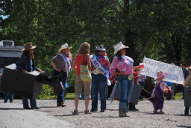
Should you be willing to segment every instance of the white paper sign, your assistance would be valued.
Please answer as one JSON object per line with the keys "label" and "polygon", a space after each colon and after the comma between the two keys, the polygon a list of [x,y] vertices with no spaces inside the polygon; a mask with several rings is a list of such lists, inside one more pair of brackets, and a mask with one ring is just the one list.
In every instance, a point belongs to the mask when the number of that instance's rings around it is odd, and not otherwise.
{"label": "white paper sign", "polygon": [[36,71],[28,72],[28,74],[35,76],[37,76],[41,73],[39,72],[35,70]]}
{"label": "white paper sign", "polygon": [[175,65],[169,64],[162,62],[151,59],[145,57],[143,61],[144,67],[144,68],[141,72],[142,75],[148,76],[154,78],[156,78],[156,74],[161,71],[166,74],[164,80],[170,82],[179,84],[183,84],[184,82],[184,77],[183,73],[182,68]]}
{"label": "white paper sign", "polygon": [[16,70],[16,64],[14,63],[12,64],[11,64],[7,66],[5,66],[5,68],[13,70]]}

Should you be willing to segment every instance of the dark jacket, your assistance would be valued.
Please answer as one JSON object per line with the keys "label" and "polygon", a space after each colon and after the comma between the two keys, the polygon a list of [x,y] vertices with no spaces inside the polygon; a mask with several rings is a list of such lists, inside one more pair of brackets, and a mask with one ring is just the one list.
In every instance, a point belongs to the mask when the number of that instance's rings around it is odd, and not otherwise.
{"label": "dark jacket", "polygon": [[187,106],[191,106],[191,86],[185,86],[184,89],[184,105]]}
{"label": "dark jacket", "polygon": [[32,60],[32,68],[31,70],[31,65],[30,60],[27,56],[23,54],[20,59],[18,59],[17,63],[16,61],[17,70],[21,70],[19,71],[25,70],[29,72],[36,70],[35,63],[34,65],[34,60]]}

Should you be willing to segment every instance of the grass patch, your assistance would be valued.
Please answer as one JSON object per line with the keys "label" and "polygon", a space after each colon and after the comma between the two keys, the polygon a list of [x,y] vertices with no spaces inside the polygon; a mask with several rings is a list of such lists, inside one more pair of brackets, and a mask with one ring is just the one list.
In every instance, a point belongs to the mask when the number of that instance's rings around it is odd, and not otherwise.
{"label": "grass patch", "polygon": [[[56,99],[57,98],[55,94],[53,95],[41,95],[40,94],[39,99],[44,100]],[[75,98],[75,94],[73,93],[67,93],[65,97],[65,99],[74,99]]]}
{"label": "grass patch", "polygon": [[[49,99],[56,99],[57,97],[55,93],[54,92],[53,88],[51,86],[47,85],[44,85],[43,84],[41,93],[38,97],[38,99],[48,100]],[[75,95],[74,93],[68,93],[65,95],[65,99],[74,99]]]}
{"label": "grass patch", "polygon": [[183,98],[183,93],[176,93],[175,98],[175,100],[179,100]]}
{"label": "grass patch", "polygon": [[74,99],[75,97],[75,93],[67,93],[65,97],[65,99]]}

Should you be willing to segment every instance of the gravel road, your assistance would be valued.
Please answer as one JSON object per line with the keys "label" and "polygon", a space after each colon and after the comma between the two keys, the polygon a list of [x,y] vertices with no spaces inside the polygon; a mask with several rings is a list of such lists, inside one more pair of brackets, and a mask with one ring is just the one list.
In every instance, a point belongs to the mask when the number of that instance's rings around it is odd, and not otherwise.
{"label": "gravel road", "polygon": [[45,128],[74,128],[72,127],[79,128],[191,128],[191,116],[187,117],[183,116],[184,108],[182,100],[165,101],[164,111],[165,113],[164,115],[152,114],[152,104],[148,101],[141,101],[137,107],[141,111],[137,112],[128,112],[129,117],[123,118],[118,118],[118,102],[109,103],[110,101],[107,102],[107,111],[103,113],[99,112],[88,115],[84,115],[83,110],[84,106],[82,100],[79,107],[80,115],[72,116],[73,105],[73,101],[69,100],[65,101],[67,106],[63,108],[59,108],[55,107],[57,102],[54,100],[37,100],[40,108],[39,110],[22,110],[21,101],[17,100],[13,104],[7,103],[9,104],[4,104],[2,100],[0,100],[0,128],[15,128],[38,128],[36,127]]}

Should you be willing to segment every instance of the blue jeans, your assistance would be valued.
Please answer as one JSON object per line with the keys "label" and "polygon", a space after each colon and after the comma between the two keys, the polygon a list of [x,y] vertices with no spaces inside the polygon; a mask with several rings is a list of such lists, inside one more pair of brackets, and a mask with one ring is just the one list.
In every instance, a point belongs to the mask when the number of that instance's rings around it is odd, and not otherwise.
{"label": "blue jeans", "polygon": [[119,110],[122,110],[128,112],[128,101],[130,89],[132,85],[132,81],[130,80],[128,80],[128,76],[126,75],[121,75],[123,76],[119,76],[118,79],[119,84],[120,88],[120,95],[119,106]]}
{"label": "blue jeans", "polygon": [[31,98],[27,97],[23,97],[22,100],[23,104],[23,108],[29,108],[29,105],[28,100],[30,100],[30,104],[31,108],[33,108],[37,107],[36,98],[34,97],[29,97]]}
{"label": "blue jeans", "polygon": [[92,88],[91,92],[92,102],[92,110],[97,110],[98,104],[98,94],[100,94],[101,106],[101,110],[105,110],[106,108],[106,93],[107,79],[104,75],[100,74],[96,75],[92,74]]}
{"label": "blue jeans", "polygon": [[13,102],[13,98],[15,96],[11,93],[5,93],[4,96],[4,103],[7,103],[8,99],[9,100],[11,104]]}
{"label": "blue jeans", "polygon": [[[65,72],[60,72],[54,71],[53,74],[54,76],[58,76],[59,79],[62,84],[63,84],[64,88],[65,88],[66,81],[67,77],[67,73]],[[65,90],[63,89],[62,89],[58,92],[57,93],[57,103],[63,103],[64,101]]]}
{"label": "blue jeans", "polygon": [[57,95],[57,103],[63,103],[64,101],[64,90],[62,90],[58,92]]}

